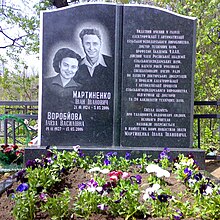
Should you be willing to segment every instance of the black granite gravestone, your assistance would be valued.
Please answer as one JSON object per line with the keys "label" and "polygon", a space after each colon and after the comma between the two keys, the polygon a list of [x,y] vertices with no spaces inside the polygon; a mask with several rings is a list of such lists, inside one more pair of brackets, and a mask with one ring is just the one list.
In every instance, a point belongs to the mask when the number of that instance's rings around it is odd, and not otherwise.
{"label": "black granite gravestone", "polygon": [[[160,147],[183,148],[192,147],[193,97],[193,83],[195,60],[195,33],[196,19],[182,16],[166,10],[147,6],[107,4],[85,4],[43,13],[42,33],[42,70],[40,99],[40,145],[70,146],[75,145],[94,147]],[[90,65],[98,55],[102,54],[94,66]]]}
{"label": "black granite gravestone", "polygon": [[[115,5],[99,4],[81,5],[51,12],[44,12],[42,27],[43,31],[42,40],[42,71],[41,86],[42,96],[40,110],[40,122],[41,126],[40,141],[40,145],[70,146],[78,144],[82,146],[112,146],[114,141],[113,136],[113,119],[114,101],[115,97],[114,88],[116,81],[114,77],[115,57],[115,47],[116,9]],[[95,68],[90,66],[94,59],[96,63]],[[100,57],[97,62],[96,57]]]}
{"label": "black granite gravestone", "polygon": [[195,36],[196,22],[195,18],[189,18],[163,10],[157,8],[132,6],[133,7],[124,7],[123,20],[123,40],[122,71],[123,75],[122,88],[122,103],[121,114],[122,118],[121,131],[121,145],[133,147],[169,147],[186,148],[192,146],[193,102],[193,84],[195,60]]}
{"label": "black granite gravestone", "polygon": [[[196,19],[179,15],[163,9],[147,6],[108,4],[94,4],[84,4],[42,13],[42,73],[40,77],[39,132],[40,141],[39,146],[26,148],[24,161],[39,157],[46,152],[46,145],[58,146],[58,150],[73,150],[72,145],[80,145],[82,150],[88,154],[93,155],[101,151],[106,152],[114,150],[122,157],[126,152],[130,152],[133,158],[145,153],[156,159],[164,147],[170,147],[170,158],[174,158],[180,153],[187,154],[192,153],[202,169],[205,165],[205,155],[204,151],[192,148],[193,96],[193,82],[195,62],[195,39]],[[97,61],[98,54],[102,54]],[[90,64],[96,62],[94,66]]]}

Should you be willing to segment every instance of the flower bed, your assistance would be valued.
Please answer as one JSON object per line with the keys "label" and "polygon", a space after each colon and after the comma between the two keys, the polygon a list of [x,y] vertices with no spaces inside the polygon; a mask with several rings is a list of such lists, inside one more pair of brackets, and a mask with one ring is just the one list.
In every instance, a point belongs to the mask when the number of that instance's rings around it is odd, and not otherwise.
{"label": "flower bed", "polygon": [[[141,158],[134,159],[130,159],[130,154],[126,153],[125,157],[117,157],[116,152],[110,152],[105,155],[101,153],[92,158],[85,156],[77,146],[72,152],[59,152],[55,150],[49,151],[47,155],[41,159],[26,162],[26,168],[17,173],[17,183],[3,195],[0,201],[0,206],[5,214],[4,202],[10,201],[14,219],[86,219],[185,219],[220,219],[220,186],[202,174],[191,154],[187,157],[180,155],[172,163],[169,159],[169,149],[164,149],[157,160],[151,161],[149,156],[145,155]],[[0,219],[12,219],[12,215],[9,215],[10,207],[7,215],[0,214]]]}
{"label": "flower bed", "polygon": [[16,145],[11,144],[13,145],[4,144],[6,145],[1,145],[0,150],[0,168],[10,168],[15,169],[17,167],[21,167],[23,163],[23,157],[24,151],[23,147]]}

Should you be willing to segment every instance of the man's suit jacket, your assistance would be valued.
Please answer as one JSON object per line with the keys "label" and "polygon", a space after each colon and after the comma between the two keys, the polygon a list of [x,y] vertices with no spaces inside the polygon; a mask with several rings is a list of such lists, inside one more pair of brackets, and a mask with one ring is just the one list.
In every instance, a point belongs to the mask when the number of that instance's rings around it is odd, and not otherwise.
{"label": "man's suit jacket", "polygon": [[83,90],[94,91],[108,91],[112,92],[113,91],[114,83],[114,65],[112,58],[105,55],[103,55],[104,60],[107,66],[108,67],[105,67],[100,64],[99,65],[95,67],[94,72],[92,78],[89,72],[88,67],[84,64],[80,65],[79,68],[77,75],[75,77],[76,81],[81,84],[82,84],[82,88]]}

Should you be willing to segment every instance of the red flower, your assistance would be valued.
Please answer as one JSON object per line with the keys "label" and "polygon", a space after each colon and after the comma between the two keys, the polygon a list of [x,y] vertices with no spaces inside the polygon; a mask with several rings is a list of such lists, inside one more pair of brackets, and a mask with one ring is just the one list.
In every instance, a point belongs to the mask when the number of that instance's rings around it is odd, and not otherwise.
{"label": "red flower", "polygon": [[113,171],[108,174],[108,175],[110,178],[110,180],[114,181],[118,181],[121,176],[122,176],[123,172],[121,171]]}
{"label": "red flower", "polygon": [[10,146],[7,144],[3,144],[5,145],[1,145],[2,149],[4,149]]}
{"label": "red flower", "polygon": [[116,182],[119,180],[119,177],[115,175],[111,175],[113,176],[110,176],[110,180]]}
{"label": "red flower", "polygon": [[14,150],[13,147],[9,146],[6,148],[5,148],[3,152],[6,153],[8,153]]}
{"label": "red flower", "polygon": [[115,175],[119,177],[120,176],[124,173],[121,171],[112,171],[107,175],[110,176]]}
{"label": "red flower", "polygon": [[21,150],[17,150],[15,153],[18,158],[21,154],[23,155],[24,154],[24,150],[22,148]]}
{"label": "red flower", "polygon": [[15,145],[11,145],[11,148],[12,146],[14,150],[18,149],[18,147],[15,143]]}

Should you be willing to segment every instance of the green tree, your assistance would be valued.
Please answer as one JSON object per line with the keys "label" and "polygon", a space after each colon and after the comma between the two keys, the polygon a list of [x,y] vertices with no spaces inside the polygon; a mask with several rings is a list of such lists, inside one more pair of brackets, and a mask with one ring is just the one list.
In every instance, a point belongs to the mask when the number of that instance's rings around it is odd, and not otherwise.
{"label": "green tree", "polygon": [[[197,18],[196,57],[196,68],[194,85],[195,89],[195,100],[220,100],[220,66],[219,62],[220,58],[220,40],[218,38],[218,31],[220,31],[220,0],[202,0],[198,1],[188,0],[155,0],[150,2],[156,6],[168,9],[172,11],[183,15],[195,17]],[[219,43],[219,44],[213,43],[211,39]]]}
{"label": "green tree", "polygon": [[38,92],[37,88],[38,86],[38,73],[30,68],[25,60],[25,56],[28,55],[39,54],[39,23],[40,25],[39,17],[40,3],[32,7],[33,3],[31,5],[29,1],[25,0],[13,1],[7,0],[9,1],[2,0],[0,10],[0,20],[1,24],[0,29],[0,49],[1,53],[0,58],[0,100],[36,100]]}

